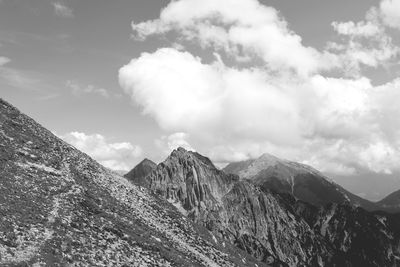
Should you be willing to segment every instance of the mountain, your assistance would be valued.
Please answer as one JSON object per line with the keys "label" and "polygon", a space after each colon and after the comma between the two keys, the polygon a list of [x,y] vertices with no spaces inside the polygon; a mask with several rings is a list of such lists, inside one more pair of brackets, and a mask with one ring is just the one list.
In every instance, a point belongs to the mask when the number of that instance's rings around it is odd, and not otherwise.
{"label": "mountain", "polygon": [[[375,214],[356,207],[347,202],[342,204],[328,204],[324,206],[315,206],[296,198],[289,192],[277,192],[261,186],[252,179],[240,179],[236,174],[228,174],[217,169],[209,159],[197,153],[178,148],[171,155],[146,177],[146,186],[156,194],[168,200],[183,214],[192,220],[204,226],[217,237],[240,248],[261,261],[274,266],[396,266],[400,264],[399,237],[400,229],[396,226],[398,221],[386,214]],[[313,172],[308,166],[295,165],[296,171]],[[241,162],[241,167],[252,164]]]}
{"label": "mountain", "polygon": [[382,211],[383,210],[390,212],[400,212],[400,190],[399,190],[390,194],[386,197],[378,202],[377,203]]}
{"label": "mountain", "polygon": [[85,154],[64,142],[32,120],[4,101],[0,99],[0,266],[257,266],[263,266],[244,252],[228,244],[213,235],[204,228],[189,221],[166,201],[155,196],[142,187],[138,187],[102,166]]}
{"label": "mountain", "polygon": [[145,178],[150,172],[156,168],[157,164],[150,160],[146,158],[145,158],[130,171],[123,176],[134,183],[142,185],[145,183]]}
{"label": "mountain", "polygon": [[246,179],[262,188],[271,190],[280,193],[289,193],[298,199],[312,204],[318,206],[323,206],[330,203],[340,203],[349,202],[353,205],[360,206],[366,209],[371,210],[375,209],[375,204],[369,201],[357,196],[346,190],[318,171],[311,167],[306,165],[278,158],[269,154],[264,154],[258,158],[240,162],[230,163],[223,170],[224,172],[238,175],[242,179]]}
{"label": "mountain", "polygon": [[165,198],[174,205],[185,215],[194,221],[204,225],[217,236],[224,239],[249,253],[260,260],[272,264],[286,266],[310,265],[318,261],[318,256],[328,252],[314,235],[306,222],[298,219],[284,207],[270,194],[265,194],[255,186],[245,181],[240,183],[238,176],[227,174],[217,169],[209,159],[195,152],[187,151],[181,147],[172,152],[166,160],[158,165],[152,173],[147,176],[147,186],[158,195]]}

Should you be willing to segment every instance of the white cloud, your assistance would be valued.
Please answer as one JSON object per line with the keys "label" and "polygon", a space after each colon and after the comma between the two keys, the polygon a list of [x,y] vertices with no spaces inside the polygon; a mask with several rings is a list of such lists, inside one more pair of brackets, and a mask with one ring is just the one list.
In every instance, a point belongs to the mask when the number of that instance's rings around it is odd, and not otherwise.
{"label": "white cloud", "polygon": [[155,140],[155,144],[163,153],[162,157],[167,155],[173,150],[179,147],[182,147],[190,151],[195,151],[195,149],[189,144],[188,139],[188,134],[182,132],[178,132],[172,134],[168,136],[163,136],[160,138]]}
{"label": "white cloud", "polygon": [[2,67],[0,64],[0,83],[6,84],[6,85],[26,90],[38,90],[40,87],[41,80],[38,76],[42,76],[37,73],[25,71],[9,67],[4,65],[8,63],[6,59],[5,62]]}
{"label": "white cloud", "polygon": [[400,1],[396,0],[383,0],[380,4],[380,8],[384,22],[388,25],[392,27],[400,29]]}
{"label": "white cloud", "polygon": [[387,33],[385,25],[382,22],[380,18],[380,12],[377,8],[373,7],[366,14],[365,20],[356,23],[352,21],[344,22],[333,22],[332,25],[336,32],[344,38],[339,42],[332,42],[328,44],[327,48],[331,53],[336,53],[346,75],[361,76],[361,66],[377,67],[381,65],[384,65],[391,61],[396,61],[400,53],[399,47],[394,44],[391,36]]}
{"label": "white cloud", "polygon": [[10,59],[6,57],[0,56],[0,67],[10,62],[11,60]]}
{"label": "white cloud", "polygon": [[97,94],[101,96],[106,98],[110,97],[110,95],[106,89],[97,87],[93,85],[91,85],[83,86],[74,81],[68,80],[65,85],[68,89],[71,89],[73,95],[78,96],[80,96],[86,94]]}
{"label": "white cloud", "polygon": [[[163,48],[152,54],[145,53],[139,58],[131,61],[131,63],[120,69],[120,82],[126,93],[130,94],[138,104],[144,107],[144,112],[153,116],[164,130],[176,132],[181,131],[200,134],[206,139],[214,139],[216,130],[223,135],[241,136],[246,135],[253,138],[270,138],[277,142],[295,142],[299,137],[299,117],[296,100],[289,97],[288,94],[296,94],[295,89],[275,81],[266,82],[273,78],[258,70],[239,70],[227,67],[216,61],[210,65],[201,63],[200,59],[192,56],[189,52],[182,52],[169,48]],[[262,124],[257,122],[265,120]]]}
{"label": "white cloud", "polygon": [[92,157],[104,166],[114,170],[127,171],[131,169],[138,162],[139,158],[142,154],[142,150],[140,146],[135,146],[128,142],[119,142],[113,143],[108,141],[103,135],[97,134],[87,134],[79,132],[72,132],[59,136],[67,142]]}
{"label": "white cloud", "polygon": [[366,21],[361,21],[357,23],[352,22],[354,21],[350,21],[348,22],[333,22],[332,25],[337,32],[342,35],[356,36],[371,37],[381,33],[381,28],[377,25],[370,21],[364,22]]}
{"label": "white cloud", "polygon": [[[336,22],[332,24],[344,41],[330,44],[330,52],[320,52],[313,48],[302,46],[300,37],[288,29],[285,20],[279,16],[276,10],[260,4],[256,0],[230,1],[206,1],[181,0],[171,2],[161,13],[159,19],[132,25],[135,37],[143,39],[150,35],[176,31],[175,48],[161,48],[152,53],[144,53],[120,69],[119,82],[124,91],[143,109],[143,113],[154,118],[163,130],[168,134],[156,142],[163,150],[172,148],[177,144],[185,144],[221,163],[246,159],[267,152],[289,159],[310,163],[323,171],[349,175],[355,173],[358,168],[367,168],[375,172],[389,173],[400,169],[400,109],[395,102],[400,96],[400,79],[376,86],[361,72],[364,66],[377,67],[395,58],[398,52],[375,10],[371,9],[362,22]],[[208,63],[185,50],[184,42],[191,39],[198,41],[200,48],[212,49],[216,59]],[[330,77],[323,67],[328,57],[333,61],[327,67],[342,66],[344,72],[350,69],[353,73],[342,78]],[[258,57],[253,67],[243,67],[241,59]],[[237,61],[227,66],[220,55],[228,54]],[[260,59],[265,64],[258,64]]]}
{"label": "white cloud", "polygon": [[61,17],[70,18],[74,17],[73,10],[69,7],[67,6],[63,3],[59,1],[54,1],[56,2],[52,2],[53,7],[56,15]]}
{"label": "white cloud", "polygon": [[289,30],[286,22],[275,9],[261,4],[256,0],[235,1],[227,0],[206,0],[200,1],[194,0],[172,1],[161,13],[159,19],[138,23],[132,23],[135,38],[144,39],[149,35],[162,34],[171,31],[176,31],[186,40],[198,42],[204,47],[212,47],[219,50],[240,61],[246,58],[258,57],[263,60],[268,67],[277,70],[290,69],[302,74],[309,74],[321,69],[328,69],[335,63],[331,55],[318,52],[315,48],[303,46],[300,36]]}

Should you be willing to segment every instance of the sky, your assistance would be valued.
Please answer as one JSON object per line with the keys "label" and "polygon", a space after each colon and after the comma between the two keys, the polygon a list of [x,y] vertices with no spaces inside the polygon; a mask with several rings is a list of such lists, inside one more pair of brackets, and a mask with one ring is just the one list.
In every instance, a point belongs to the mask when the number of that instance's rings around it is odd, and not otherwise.
{"label": "sky", "polygon": [[256,157],[266,152],[284,158],[308,164],[320,170],[351,191],[372,200],[377,200],[400,187],[400,63],[400,0],[341,0],[337,1],[305,0],[301,1],[283,0],[178,0],[174,1],[158,0],[0,0],[0,97],[8,101],[68,142],[87,153],[110,169],[127,171],[145,157],[160,163],[177,145],[197,151],[209,157],[219,166],[232,162]]}

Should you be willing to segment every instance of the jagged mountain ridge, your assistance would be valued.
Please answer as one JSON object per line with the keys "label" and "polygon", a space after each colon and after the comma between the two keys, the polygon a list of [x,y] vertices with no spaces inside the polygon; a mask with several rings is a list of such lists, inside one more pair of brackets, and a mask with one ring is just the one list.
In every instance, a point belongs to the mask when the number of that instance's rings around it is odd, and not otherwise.
{"label": "jagged mountain ridge", "polygon": [[145,183],[145,177],[154,170],[157,166],[157,164],[150,160],[146,158],[145,158],[130,171],[124,175],[124,177],[131,181],[134,181],[136,185],[137,184],[144,185]]}
{"label": "jagged mountain ridge", "polygon": [[[251,254],[260,260],[276,266],[361,266],[356,264],[361,263],[365,266],[398,266],[399,246],[398,230],[395,226],[397,221],[386,214],[380,214],[370,213],[349,204],[336,204],[335,208],[325,207],[318,207],[296,199],[289,193],[274,193],[267,188],[263,188],[249,180],[240,180],[238,176],[229,176],[215,168],[210,160],[196,153],[179,148],[175,151],[151,173],[146,177],[147,187],[176,205],[179,210],[195,221],[204,225],[216,235],[228,241]],[[209,189],[210,185],[217,183],[216,195]],[[382,244],[380,248],[375,248],[375,244]],[[358,238],[368,234],[366,239]],[[221,185],[221,180],[228,184]]]}
{"label": "jagged mountain ridge", "polygon": [[158,198],[145,189],[132,184],[124,178],[106,169],[88,156],[67,144],[6,102],[0,99],[0,266],[254,266],[255,261],[244,253],[227,244],[223,247],[217,238],[204,229],[190,222],[166,201]]}
{"label": "jagged mountain ridge", "polygon": [[[282,208],[280,203],[271,195],[263,194],[258,188],[247,182],[239,182],[239,177],[235,175],[229,175],[217,169],[209,159],[195,152],[186,151],[182,148],[178,148],[163,162],[159,164],[155,170],[146,177],[148,187],[161,196],[167,199],[172,203],[184,214],[195,221],[201,223],[218,236],[226,239],[262,261],[279,266],[288,266],[308,265],[319,260],[317,255],[327,253],[323,243],[318,246],[311,245],[321,243],[314,236],[309,226],[303,221],[297,219],[295,215]],[[279,219],[284,220],[286,224],[275,224]],[[307,244],[306,240],[314,240]],[[292,229],[299,230],[294,233]],[[278,216],[274,218],[274,214]]]}
{"label": "jagged mountain ridge", "polygon": [[360,206],[366,209],[371,210],[378,209],[374,203],[357,196],[348,191],[312,167],[307,165],[278,158],[269,154],[262,154],[259,158],[238,162],[228,164],[223,170],[227,173],[237,174],[242,179],[247,179],[263,188],[269,189],[281,193],[288,193],[299,199],[310,203],[317,206],[323,206],[330,203],[339,203],[349,202],[353,205]]}
{"label": "jagged mountain ridge", "polygon": [[[189,152],[182,148],[178,148],[172,152],[168,159],[158,165],[155,170],[146,177],[148,187],[155,191],[163,197],[175,203],[181,203],[183,208],[188,212],[189,217],[195,219],[207,215],[202,213],[218,209],[221,203],[221,199],[231,188],[234,182],[238,180],[238,176],[226,174],[216,168],[209,159],[195,152]],[[186,166],[183,168],[180,166]]]}

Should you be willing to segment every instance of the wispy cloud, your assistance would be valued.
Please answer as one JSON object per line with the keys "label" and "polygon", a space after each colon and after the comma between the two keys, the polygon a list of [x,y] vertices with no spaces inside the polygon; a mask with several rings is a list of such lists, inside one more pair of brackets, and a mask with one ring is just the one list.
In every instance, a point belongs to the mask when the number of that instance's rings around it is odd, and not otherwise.
{"label": "wispy cloud", "polygon": [[87,94],[96,94],[106,98],[110,97],[110,95],[108,91],[106,89],[95,86],[90,84],[91,85],[82,85],[74,81],[68,80],[65,85],[66,87],[67,88],[71,90],[73,95],[77,96],[81,96]]}
{"label": "wispy cloud", "polygon": [[8,67],[0,66],[0,83],[2,83],[16,88],[30,90],[35,90],[39,87],[37,85],[39,84],[41,80],[34,75],[26,71],[24,71]]}
{"label": "wispy cloud", "polygon": [[10,59],[6,57],[0,56],[0,66],[2,66],[10,62],[11,60]]}
{"label": "wispy cloud", "polygon": [[73,10],[69,7],[67,6],[63,3],[59,1],[57,1],[52,3],[54,10],[55,14],[58,16],[66,18],[70,18],[74,17]]}

